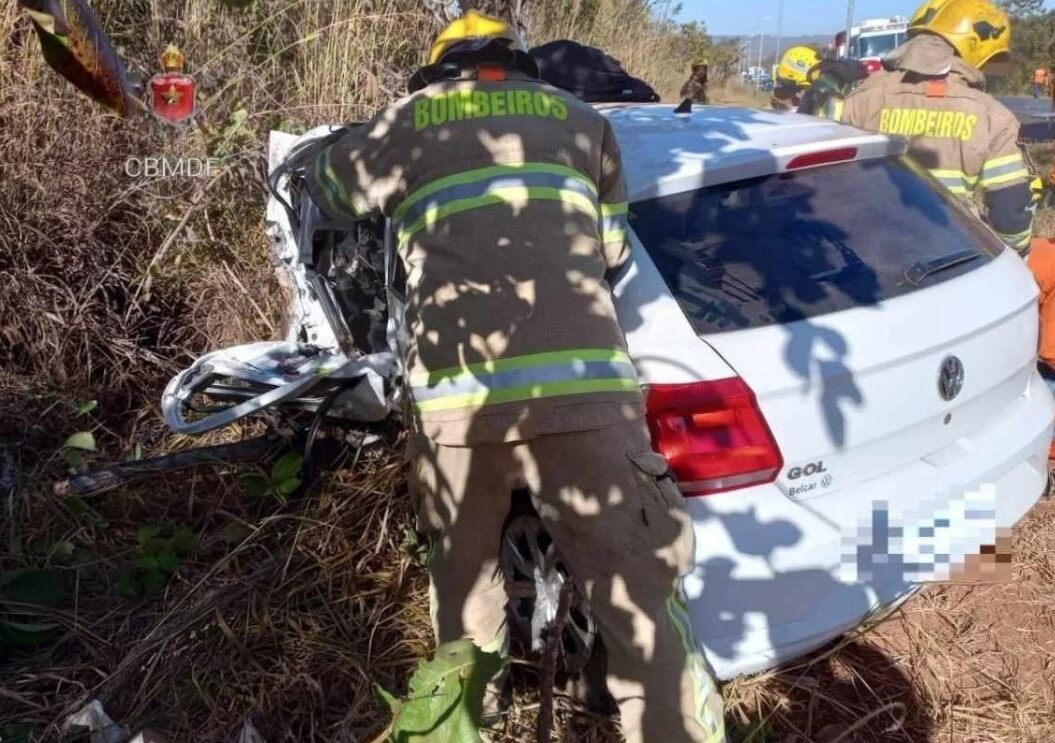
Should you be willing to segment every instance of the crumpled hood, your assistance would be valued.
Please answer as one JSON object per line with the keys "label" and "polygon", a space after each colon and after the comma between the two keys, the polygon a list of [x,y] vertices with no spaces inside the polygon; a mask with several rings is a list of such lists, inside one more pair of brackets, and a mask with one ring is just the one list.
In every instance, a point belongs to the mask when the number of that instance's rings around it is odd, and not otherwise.
{"label": "crumpled hood", "polygon": [[892,71],[897,70],[910,71],[921,75],[930,76],[955,75],[963,79],[970,87],[983,88],[985,84],[985,77],[982,72],[968,64],[961,58],[956,55],[951,45],[938,36],[931,34],[920,34],[910,39],[889,53],[883,63],[885,68]]}

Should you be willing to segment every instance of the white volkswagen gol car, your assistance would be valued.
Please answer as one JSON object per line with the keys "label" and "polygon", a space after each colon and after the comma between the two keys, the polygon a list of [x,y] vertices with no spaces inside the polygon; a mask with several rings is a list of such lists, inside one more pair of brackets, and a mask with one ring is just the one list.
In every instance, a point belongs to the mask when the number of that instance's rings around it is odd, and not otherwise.
{"label": "white volkswagen gol car", "polygon": [[695,631],[721,678],[761,670],[815,648],[902,598],[922,581],[941,579],[1016,523],[1043,494],[1054,401],[1035,369],[1038,325],[1035,282],[1020,258],[904,154],[905,142],[812,118],[737,108],[702,107],[684,116],[660,105],[608,111],[622,148],[632,202],[633,260],[614,285],[620,319],[647,392],[654,446],[671,462],[696,527],[696,564],[686,582]]}
{"label": "white volkswagen gol car", "polygon": [[[620,319],[644,384],[653,443],[677,475],[696,529],[696,562],[685,583],[697,637],[720,678],[758,671],[807,652],[907,596],[922,582],[943,579],[1017,522],[1043,493],[1055,401],[1035,370],[1038,323],[1035,284],[1020,258],[921,169],[904,158],[905,142],[812,118],[731,107],[700,107],[687,115],[653,105],[605,108],[620,141],[631,194],[632,259],[613,283]],[[398,335],[399,316],[384,318],[366,276],[386,274],[398,284],[396,266],[376,256],[385,225],[370,225],[374,248],[362,241],[363,226],[329,223],[289,185],[277,169],[267,218],[280,262],[288,267],[295,292],[289,341],[234,348],[222,369],[243,369],[260,396],[216,417],[221,422],[308,389],[321,370],[356,358],[348,368],[372,375],[343,410],[350,417],[384,416],[397,394],[391,338]],[[510,616],[522,639],[537,645],[542,627],[554,614],[562,571],[550,540],[521,498],[508,519],[501,562],[510,590]],[[173,381],[165,403],[167,420],[179,431],[195,433],[177,412],[221,368],[211,355]],[[569,669],[584,668],[595,646],[589,614],[576,607],[563,637]],[[274,133],[271,164],[296,161],[287,152],[331,132],[321,127],[299,138]]]}

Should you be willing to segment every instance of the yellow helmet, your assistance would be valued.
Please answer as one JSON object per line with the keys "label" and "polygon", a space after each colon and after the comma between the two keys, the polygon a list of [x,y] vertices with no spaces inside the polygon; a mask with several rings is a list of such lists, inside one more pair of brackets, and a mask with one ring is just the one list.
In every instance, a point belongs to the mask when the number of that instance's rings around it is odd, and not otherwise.
{"label": "yellow helmet", "polygon": [[910,21],[908,35],[913,36],[920,33],[932,33],[946,40],[966,62],[976,68],[980,68],[998,55],[1010,54],[1011,30],[1008,15],[1001,9],[987,0],[927,0],[917,10]]}
{"label": "yellow helmet", "polygon": [[784,53],[777,70],[777,78],[781,81],[803,87],[809,87],[812,83],[808,78],[808,71],[821,62],[821,58],[817,51],[809,47],[803,46],[796,46],[789,49]]}
{"label": "yellow helmet", "polygon": [[527,53],[527,47],[518,32],[509,23],[470,9],[460,18],[452,22],[439,33],[432,46],[429,55],[429,64],[435,64],[452,45],[459,42],[471,40],[506,40],[509,44],[510,48]]}

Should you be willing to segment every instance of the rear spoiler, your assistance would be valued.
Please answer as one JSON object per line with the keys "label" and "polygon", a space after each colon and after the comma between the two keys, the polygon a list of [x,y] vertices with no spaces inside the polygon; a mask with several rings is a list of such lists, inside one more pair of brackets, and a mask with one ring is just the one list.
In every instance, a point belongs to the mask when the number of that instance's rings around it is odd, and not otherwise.
{"label": "rear spoiler", "polygon": [[846,136],[847,131],[856,131],[839,124],[830,123],[834,135],[831,139],[774,148],[739,148],[722,155],[709,157],[704,160],[691,152],[677,151],[671,153],[671,174],[641,188],[631,195],[632,202],[685,192],[730,182],[808,168],[829,165],[835,162],[858,161],[902,156],[908,151],[909,141],[904,137],[861,132],[859,136]]}

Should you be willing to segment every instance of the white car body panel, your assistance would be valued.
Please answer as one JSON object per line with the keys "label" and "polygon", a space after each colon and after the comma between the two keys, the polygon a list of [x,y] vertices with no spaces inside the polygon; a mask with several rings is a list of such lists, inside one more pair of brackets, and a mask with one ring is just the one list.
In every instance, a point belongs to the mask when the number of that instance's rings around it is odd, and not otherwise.
{"label": "white car body panel", "polygon": [[[891,524],[903,530],[934,528],[937,518],[988,502],[996,513],[981,529],[951,519],[944,548],[957,558],[992,542],[997,528],[1009,528],[1029,510],[1044,488],[1055,401],[1035,370],[1036,333],[1035,285],[1020,259],[1010,251],[962,276],[891,300],[814,317],[802,322],[700,336],[692,327],[636,235],[632,235],[632,258],[613,286],[619,318],[644,384],[674,384],[741,376],[753,390],[785,461],[775,482],[687,500],[696,536],[696,563],[684,583],[698,641],[719,678],[759,671],[807,652],[859,624],[868,615],[909,595],[919,584],[905,567],[872,560],[872,575],[860,575],[860,551],[869,547],[865,529],[874,523],[877,504],[884,503]],[[691,114],[673,114],[670,106],[598,106],[611,119],[621,146],[631,202],[784,171],[794,157],[831,148],[855,148],[862,159],[903,154],[906,142],[805,116],[731,107],[696,107]],[[846,350],[812,349],[806,376],[787,361],[789,339],[805,330],[845,338]],[[950,351],[965,361],[964,389],[950,404],[936,395],[938,363]],[[301,324],[320,333],[311,339],[326,344],[325,322],[307,293],[294,304]],[[294,246],[292,233],[278,205],[269,203],[268,226],[276,240]],[[833,428],[831,394],[849,379],[858,390],[861,402],[835,395],[840,431]],[[822,460],[826,471],[791,479],[790,468]],[[813,359],[838,360],[846,373],[820,372]],[[288,150],[294,137],[277,138],[272,155]],[[280,261],[296,271],[298,255],[279,252]],[[320,127],[296,141],[327,133]]]}
{"label": "white car body panel", "polygon": [[670,105],[602,107],[615,128],[622,153],[630,200],[635,201],[696,189],[704,186],[769,174],[783,169],[794,156],[817,151],[819,141],[833,147],[857,147],[866,158],[905,152],[906,143],[902,140],[851,128],[829,121],[803,115],[730,107],[704,106],[695,108],[691,114],[673,114]]}
{"label": "white car body panel", "polygon": [[[992,262],[954,279],[883,303],[829,314],[784,326],[770,326],[704,337],[734,369],[738,369],[759,398],[767,421],[780,444],[787,468],[823,458],[836,490],[872,479],[899,465],[931,454],[958,440],[966,447],[975,434],[1017,398],[1035,368],[1035,352],[1038,329],[1035,283],[1020,258],[1007,250]],[[945,403],[936,392],[941,359],[954,351],[966,367],[963,389],[953,402]],[[812,425],[803,418],[805,412],[821,413],[823,425]],[[824,377],[819,362],[835,365],[837,374]],[[782,476],[777,483],[787,494],[796,483]],[[803,334],[813,346],[806,352],[795,351]],[[841,354],[829,345],[828,338],[847,345]],[[821,492],[813,489],[795,498],[806,499]],[[809,364],[807,375],[792,366]]]}
{"label": "white car body panel", "polygon": [[[995,540],[998,530],[1011,528],[1038,499],[1044,487],[1055,400],[1035,370],[1037,327],[1036,286],[1020,258],[1009,250],[964,275],[891,299],[801,321],[700,336],[694,331],[635,234],[631,262],[614,286],[620,320],[644,384],[684,383],[740,375],[752,389],[785,459],[776,482],[686,500],[696,533],[696,562],[684,583],[698,640],[718,677],[725,678],[766,669],[815,648],[909,595],[923,580],[946,575],[940,562],[928,578],[918,563],[898,564],[900,551],[926,548],[956,564]],[[904,142],[807,117],[734,108],[698,107],[691,115],[675,115],[663,106],[607,108],[621,146],[632,202],[781,171],[795,155],[852,145],[863,159],[903,153]],[[963,391],[949,403],[936,390],[940,363],[951,352],[964,361]],[[806,359],[791,359],[790,344],[803,333],[843,340],[844,344],[807,343]],[[902,546],[882,543],[883,515],[906,537]],[[811,476],[790,477],[791,468],[821,461],[826,469]],[[987,508],[992,517],[971,522],[968,514]]]}

